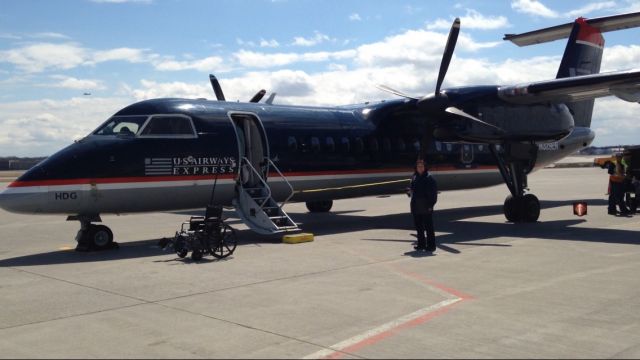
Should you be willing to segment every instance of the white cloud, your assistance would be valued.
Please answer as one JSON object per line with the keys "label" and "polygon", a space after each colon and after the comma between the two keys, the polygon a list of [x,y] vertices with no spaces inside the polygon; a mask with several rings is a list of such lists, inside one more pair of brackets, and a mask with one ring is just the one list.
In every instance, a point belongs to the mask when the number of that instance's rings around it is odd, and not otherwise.
{"label": "white cloud", "polygon": [[297,46],[303,46],[308,47],[313,46],[329,41],[336,41],[328,36],[317,31],[314,31],[315,35],[310,38],[299,37],[295,37],[292,45]]}
{"label": "white cloud", "polygon": [[130,103],[130,98],[77,97],[65,100],[57,101],[47,99],[34,101],[23,101],[11,103],[0,103],[0,126],[3,130],[0,134],[0,154],[24,156],[46,156],[63,147],[70,144],[76,139],[82,138],[104,121],[116,111]]}
{"label": "white cloud", "polygon": [[20,48],[0,51],[0,62],[9,62],[25,72],[40,72],[50,68],[55,69],[69,69],[80,65],[84,63],[87,57],[87,50],[73,43],[60,44],[42,43],[28,45]]}
{"label": "white cloud", "polygon": [[543,4],[537,0],[513,0],[511,3],[511,8],[518,12],[536,16],[539,16],[549,18],[556,18],[560,15],[555,11],[550,9]]}
{"label": "white cloud", "polygon": [[91,63],[99,63],[109,61],[126,61],[130,62],[135,63],[143,62],[148,60],[147,50],[143,49],[128,48],[122,47],[124,48],[119,48],[102,51],[95,51],[92,55]]}
{"label": "white cloud", "polygon": [[566,14],[570,17],[584,16],[594,11],[613,8],[617,6],[616,1],[606,1],[604,2],[600,2],[590,3],[578,9],[570,11]]}
{"label": "white cloud", "polygon": [[78,79],[73,77],[69,77],[61,75],[52,75],[51,78],[60,81],[52,86],[55,87],[87,91],[92,90],[101,90],[106,88],[101,81],[93,79]]}
{"label": "white cloud", "polygon": [[154,67],[158,70],[163,71],[171,71],[194,70],[204,72],[225,72],[231,70],[224,64],[224,60],[220,57],[216,56],[212,56],[206,58],[189,61],[182,61],[168,60],[158,61],[154,63]]}
{"label": "white cloud", "polygon": [[60,44],[48,43],[38,43],[8,50],[0,51],[0,62],[6,62],[12,64],[22,71],[29,73],[35,73],[47,70],[70,69],[80,66],[89,65],[110,61],[126,61],[131,63],[150,61],[158,57],[156,55],[150,54],[144,49],[120,48],[96,51],[91,49],[85,48],[75,43],[68,42]]}
{"label": "white cloud", "polygon": [[362,21],[362,19],[358,13],[354,13],[350,15],[349,16],[349,20],[352,21]]}
{"label": "white cloud", "polygon": [[631,69],[640,67],[640,45],[633,45],[625,46],[617,45],[610,47],[605,47],[603,55],[602,67],[601,72],[609,71]]}
{"label": "white cloud", "polygon": [[41,32],[43,33],[38,33],[30,35],[30,37],[35,38],[39,38],[48,39],[46,38],[53,39],[63,39],[67,40],[71,38],[63,34],[52,32]]}
{"label": "white cloud", "polygon": [[334,52],[320,52],[298,53],[264,53],[245,50],[241,50],[233,54],[234,59],[242,66],[250,68],[266,68],[283,66],[298,62],[319,62],[340,59],[345,59],[355,57],[355,50],[349,50]]}
{"label": "white cloud", "polygon": [[144,79],[140,81],[142,88],[136,89],[130,91],[131,96],[137,100],[142,100],[154,98],[172,97],[183,98],[211,98],[212,92],[210,85],[204,82],[197,84],[192,84],[181,82],[160,83],[155,81]]}
{"label": "white cloud", "polygon": [[[466,9],[466,15],[460,18],[462,27],[466,29],[475,29],[488,30],[509,27],[510,25],[507,18],[503,16],[498,16],[492,17],[483,15],[475,10],[471,9]],[[428,23],[426,28],[429,30],[435,30],[439,29],[448,30],[452,27],[453,20],[438,19],[429,23]]]}
{"label": "white cloud", "polygon": [[280,46],[280,44],[274,39],[269,40],[261,39],[260,42],[260,47],[265,47],[276,48]]}

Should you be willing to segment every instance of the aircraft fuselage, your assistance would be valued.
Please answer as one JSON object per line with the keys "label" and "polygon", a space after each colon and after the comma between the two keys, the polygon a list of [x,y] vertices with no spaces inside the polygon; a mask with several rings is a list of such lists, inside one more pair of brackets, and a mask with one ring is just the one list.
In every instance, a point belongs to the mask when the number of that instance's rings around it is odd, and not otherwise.
{"label": "aircraft fuselage", "polygon": [[[453,190],[492,186],[503,182],[487,144],[440,141],[430,137],[418,113],[412,114],[410,100],[395,100],[340,107],[305,107],[178,99],[156,99],[133,104],[116,113],[112,119],[120,117],[138,121],[140,128],[137,134],[107,133],[97,131],[59,151],[31,169],[14,182],[0,195],[2,207],[13,212],[32,213],[90,214],[123,213],[201,208],[209,203],[214,182],[216,183],[215,203],[231,205],[241,157],[249,155],[242,144],[251,141],[249,135],[239,135],[238,125],[240,120],[253,119],[264,136],[261,140],[262,149],[254,157],[267,157],[273,160],[295,191],[293,201],[323,200],[404,192],[413,171],[412,167],[418,154],[425,156],[429,171],[435,176],[441,190]],[[559,141],[539,145],[534,167],[540,167],[557,160],[589,144],[593,138],[593,132],[587,128],[574,128],[570,135]],[[141,134],[142,127],[150,118],[178,116],[193,123],[194,131],[177,134]],[[267,179],[276,199],[286,198],[288,189],[285,180],[272,170]],[[526,125],[532,107],[524,106],[519,121]],[[483,112],[493,111],[483,98]],[[549,109],[549,117],[558,116],[556,111]],[[493,114],[494,121],[506,121]],[[511,111],[510,119],[518,114]],[[496,99],[496,106],[504,106]]]}

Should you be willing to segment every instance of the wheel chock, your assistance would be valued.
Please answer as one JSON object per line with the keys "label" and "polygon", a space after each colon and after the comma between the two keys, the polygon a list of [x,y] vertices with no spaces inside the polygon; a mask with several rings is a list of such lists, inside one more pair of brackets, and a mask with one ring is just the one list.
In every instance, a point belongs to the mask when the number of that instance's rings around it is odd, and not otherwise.
{"label": "wheel chock", "polygon": [[299,234],[294,234],[284,235],[282,239],[283,243],[293,244],[313,241],[314,237],[315,236],[311,233],[297,233]]}

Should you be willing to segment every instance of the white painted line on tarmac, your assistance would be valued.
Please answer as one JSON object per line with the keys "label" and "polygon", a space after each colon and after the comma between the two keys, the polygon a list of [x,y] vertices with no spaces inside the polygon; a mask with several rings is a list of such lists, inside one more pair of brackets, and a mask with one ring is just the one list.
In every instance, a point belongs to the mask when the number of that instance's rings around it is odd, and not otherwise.
{"label": "white painted line on tarmac", "polygon": [[331,346],[327,349],[324,349],[306,356],[302,359],[313,359],[340,358],[346,352],[352,352],[368,345],[371,345],[394,334],[396,331],[421,324],[447,311],[449,307],[465,299],[460,297],[451,298],[401,317],[397,319],[365,332]]}

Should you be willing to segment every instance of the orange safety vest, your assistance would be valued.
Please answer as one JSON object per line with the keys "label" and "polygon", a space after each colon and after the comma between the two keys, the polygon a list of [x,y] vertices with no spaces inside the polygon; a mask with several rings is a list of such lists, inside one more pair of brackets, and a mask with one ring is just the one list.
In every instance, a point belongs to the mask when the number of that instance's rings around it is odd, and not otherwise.
{"label": "orange safety vest", "polygon": [[615,170],[614,174],[610,175],[610,180],[611,182],[620,183],[624,182],[625,178],[624,173],[624,166],[621,164],[616,162],[615,166]]}

